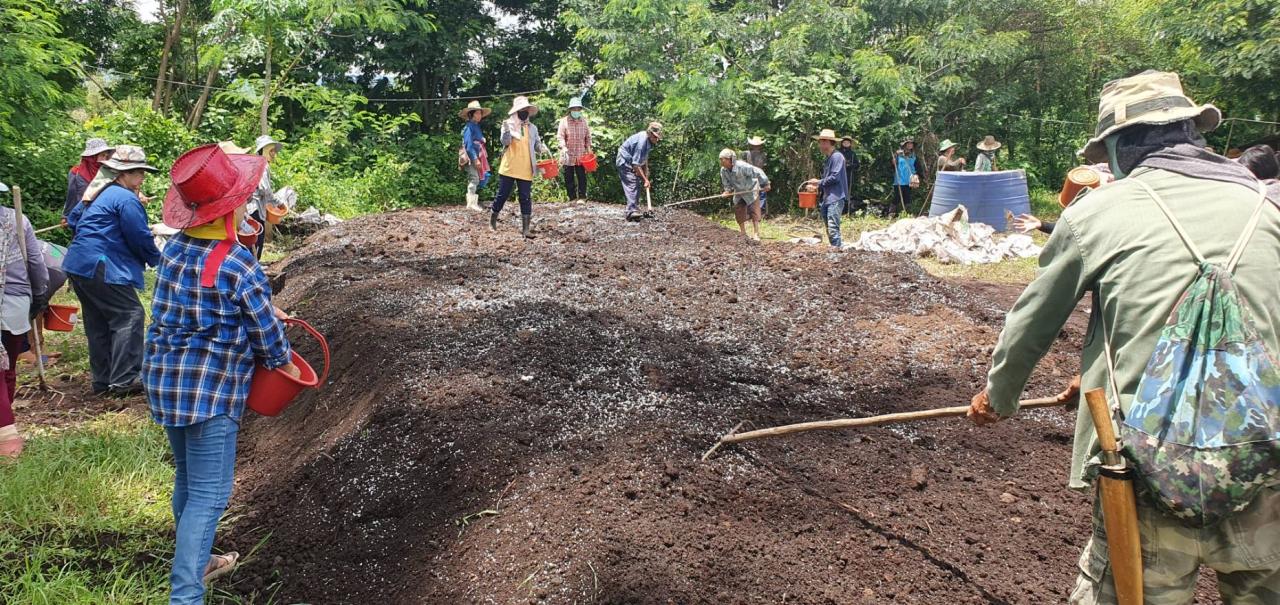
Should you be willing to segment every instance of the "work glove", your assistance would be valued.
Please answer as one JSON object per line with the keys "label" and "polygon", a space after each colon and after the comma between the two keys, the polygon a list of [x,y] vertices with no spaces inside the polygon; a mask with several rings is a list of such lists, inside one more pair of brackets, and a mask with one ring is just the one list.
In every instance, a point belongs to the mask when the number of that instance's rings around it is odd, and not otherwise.
{"label": "work glove", "polygon": [[972,398],[970,407],[966,415],[976,426],[984,426],[998,422],[1002,419],[991,407],[986,389],[984,389]]}

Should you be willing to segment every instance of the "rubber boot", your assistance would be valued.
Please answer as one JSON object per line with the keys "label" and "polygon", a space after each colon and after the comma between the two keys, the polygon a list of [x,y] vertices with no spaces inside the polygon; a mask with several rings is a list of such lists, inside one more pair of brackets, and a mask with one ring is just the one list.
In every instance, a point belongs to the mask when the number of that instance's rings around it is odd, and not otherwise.
{"label": "rubber boot", "polygon": [[528,239],[533,239],[534,237],[531,231],[531,215],[521,215],[522,229],[522,236]]}
{"label": "rubber boot", "polygon": [[468,209],[476,211],[480,211],[481,209],[479,202],[479,194],[466,194],[466,204]]}
{"label": "rubber boot", "polygon": [[490,230],[496,232],[499,218],[499,212],[491,212],[490,218],[489,222]]}

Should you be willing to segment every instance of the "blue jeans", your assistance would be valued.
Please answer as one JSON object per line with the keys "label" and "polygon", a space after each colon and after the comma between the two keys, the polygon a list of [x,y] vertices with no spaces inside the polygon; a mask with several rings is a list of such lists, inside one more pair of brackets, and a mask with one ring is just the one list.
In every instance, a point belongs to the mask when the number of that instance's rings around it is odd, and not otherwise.
{"label": "blue jeans", "polygon": [[765,191],[761,190],[759,193],[759,198],[761,214],[762,216],[766,213],[767,194]]}
{"label": "blue jeans", "polygon": [[513,187],[518,189],[519,203],[522,216],[528,216],[532,215],[531,194],[531,181],[504,176],[500,176],[497,196],[492,208],[493,214],[499,214],[512,192]]}
{"label": "blue jeans", "polygon": [[840,227],[841,223],[841,215],[846,201],[842,199],[837,201],[829,202],[824,201],[819,207],[819,212],[826,222],[828,234],[831,245],[837,248],[841,248],[842,244]]}
{"label": "blue jeans", "polygon": [[183,427],[165,427],[174,457],[176,470],[172,506],[176,527],[176,542],[172,568],[170,605],[201,605],[205,591],[203,578],[210,556],[216,527],[226,508],[232,489],[239,424],[228,416],[221,415],[196,424]]}

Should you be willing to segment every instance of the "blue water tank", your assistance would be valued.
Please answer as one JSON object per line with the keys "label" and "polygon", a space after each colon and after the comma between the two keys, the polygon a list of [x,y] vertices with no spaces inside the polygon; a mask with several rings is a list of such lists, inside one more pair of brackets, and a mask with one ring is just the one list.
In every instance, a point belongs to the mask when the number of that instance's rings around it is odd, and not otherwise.
{"label": "blue water tank", "polygon": [[986,223],[999,231],[1005,231],[1007,227],[1005,214],[1006,210],[1014,215],[1030,213],[1030,204],[1027,180],[1024,172],[1019,170],[980,173],[951,171],[938,172],[931,202],[930,216],[942,215],[963,204],[968,211],[970,223]]}

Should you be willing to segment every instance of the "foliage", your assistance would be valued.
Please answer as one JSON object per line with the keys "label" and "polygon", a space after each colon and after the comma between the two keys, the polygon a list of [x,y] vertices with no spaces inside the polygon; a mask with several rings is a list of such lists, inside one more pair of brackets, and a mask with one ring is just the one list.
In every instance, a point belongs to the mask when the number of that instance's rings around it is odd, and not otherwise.
{"label": "foliage", "polygon": [[59,112],[69,108],[78,96],[67,84],[75,81],[73,66],[86,50],[80,44],[62,37],[56,9],[46,0],[0,0],[0,119],[0,138],[17,137],[24,133],[43,131]]}

